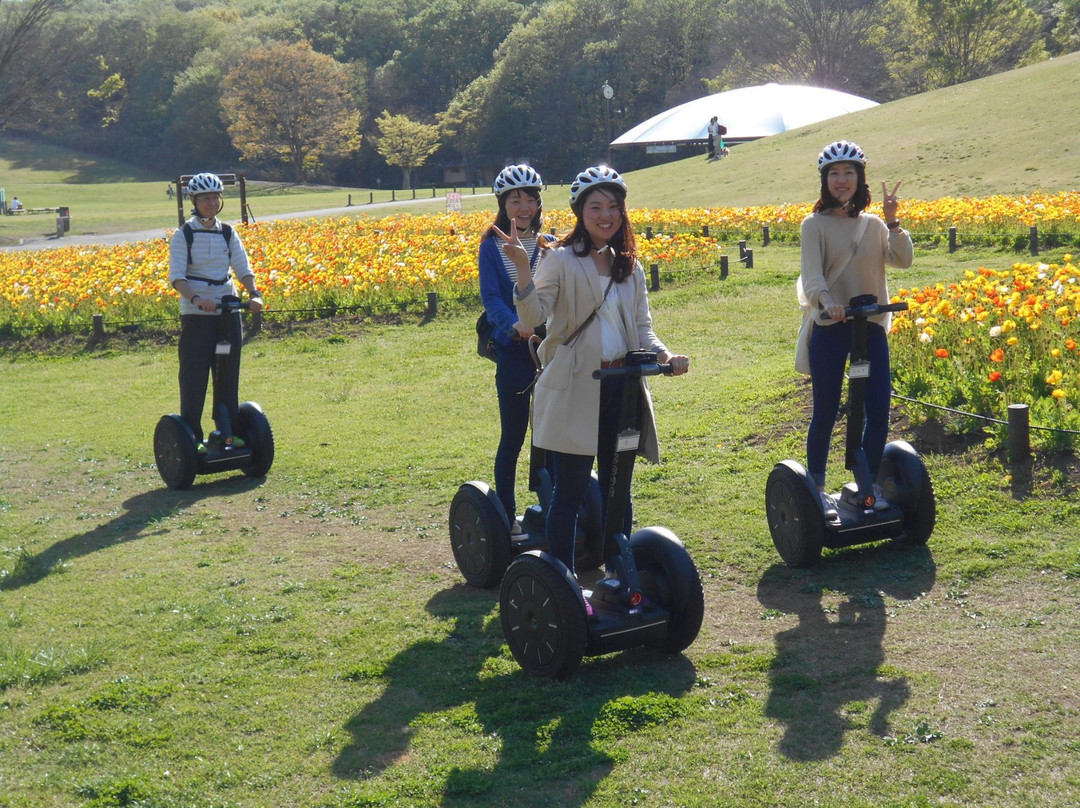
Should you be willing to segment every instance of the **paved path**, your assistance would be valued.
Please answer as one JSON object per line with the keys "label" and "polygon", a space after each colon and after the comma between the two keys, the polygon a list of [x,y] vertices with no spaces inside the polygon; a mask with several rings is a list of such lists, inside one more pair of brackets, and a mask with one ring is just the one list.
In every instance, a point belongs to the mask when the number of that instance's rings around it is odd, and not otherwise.
{"label": "paved path", "polygon": [[[0,251],[6,252],[39,250],[88,245],[109,246],[165,238],[167,231],[172,231],[176,227],[170,224],[153,230],[103,234],[90,234],[68,235],[58,239],[56,235],[24,238],[19,245],[0,246]],[[266,217],[266,221],[302,218],[312,218],[351,215],[361,211],[392,208],[402,208],[439,200],[437,196],[434,200],[430,198],[387,202],[275,214]],[[234,224],[237,220],[226,220]],[[476,194],[482,196],[491,194]]]}

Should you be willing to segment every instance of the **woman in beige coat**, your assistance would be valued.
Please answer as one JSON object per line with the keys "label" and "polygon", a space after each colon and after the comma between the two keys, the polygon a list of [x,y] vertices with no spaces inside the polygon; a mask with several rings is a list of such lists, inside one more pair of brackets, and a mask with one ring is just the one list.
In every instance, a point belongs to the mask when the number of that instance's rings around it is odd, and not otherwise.
{"label": "woman in beige coat", "polygon": [[[586,495],[595,458],[600,479],[607,480],[612,466],[624,378],[592,379],[592,372],[598,368],[620,366],[629,350],[653,350],[661,363],[670,362],[676,376],[689,370],[689,358],[672,353],[654,333],[644,272],[637,257],[636,240],[625,208],[626,183],[617,172],[603,165],[582,171],[571,186],[570,205],[577,218],[573,231],[542,252],[534,277],[512,221],[510,234],[501,233],[503,249],[518,268],[514,302],[521,317],[530,322],[547,321],[547,335],[538,350],[544,369],[534,391],[533,442],[553,455],[554,487],[547,518],[548,549],[573,572],[577,514]],[[645,399],[639,454],[656,463],[659,455],[652,404],[645,379],[640,379]],[[611,505],[626,511],[623,532],[630,533],[632,511],[629,500]],[[602,485],[605,514],[607,492]]]}

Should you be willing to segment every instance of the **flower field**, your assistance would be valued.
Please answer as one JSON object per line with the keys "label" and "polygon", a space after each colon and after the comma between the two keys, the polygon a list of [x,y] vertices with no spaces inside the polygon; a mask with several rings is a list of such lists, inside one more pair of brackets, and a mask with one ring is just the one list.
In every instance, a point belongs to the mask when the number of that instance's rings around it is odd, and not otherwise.
{"label": "flower field", "polygon": [[[1055,449],[1073,448],[1077,436],[1057,430],[1080,431],[1080,270],[1071,254],[1065,254],[1061,263],[1016,263],[1008,270],[983,269],[966,272],[963,282],[894,290],[893,301],[907,300],[910,309],[894,317],[891,339],[894,385],[900,394],[934,404],[1007,421],[1008,404],[1029,404],[1031,424],[1046,428],[1032,433],[1032,445]],[[1006,435],[1000,424],[990,429],[1000,443]],[[964,425],[972,430],[987,425],[983,422]]]}
{"label": "flower field", "polygon": [[[1063,429],[1080,429],[1080,280],[1071,253],[1057,263],[1015,263],[1008,269],[984,268],[955,284],[896,290],[895,298],[910,301],[910,311],[894,319],[893,347],[897,391],[920,400],[1003,419],[1009,403],[1029,403],[1032,423]],[[478,293],[476,258],[478,237],[492,221],[490,212],[415,216],[290,220],[250,225],[241,231],[274,316],[314,317],[326,310],[388,311],[423,302],[432,291],[442,299],[474,296]],[[177,319],[176,294],[167,283],[169,231],[161,239],[112,247],[66,247],[48,250],[0,253],[0,338],[15,340],[35,335],[89,332],[95,313],[113,324]],[[766,224],[773,238],[797,241],[800,221],[810,212],[809,203],[739,208],[631,210],[643,263],[674,271],[716,265],[725,240],[755,237]],[[1007,234],[1026,246],[1027,230],[1034,225],[1043,234],[1061,234],[1066,244],[1080,241],[1080,193],[940,199],[929,203],[904,199],[902,217],[920,242],[956,227],[966,234]],[[568,210],[548,212],[544,226],[561,234],[573,223]],[[1054,433],[1034,434],[1035,442],[1073,443],[1071,436]]]}

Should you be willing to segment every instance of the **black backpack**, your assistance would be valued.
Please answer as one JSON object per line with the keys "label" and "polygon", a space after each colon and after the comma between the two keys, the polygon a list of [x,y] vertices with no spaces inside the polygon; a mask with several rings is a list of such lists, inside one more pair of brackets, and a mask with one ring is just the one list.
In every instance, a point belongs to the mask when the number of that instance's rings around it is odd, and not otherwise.
{"label": "black backpack", "polygon": [[[187,244],[188,256],[188,266],[192,263],[191,251],[195,233],[213,234],[217,231],[205,230],[195,231],[188,222],[183,224],[182,229]],[[231,251],[231,247],[232,229],[230,225],[222,222],[220,234],[225,240],[230,260],[232,256]]]}

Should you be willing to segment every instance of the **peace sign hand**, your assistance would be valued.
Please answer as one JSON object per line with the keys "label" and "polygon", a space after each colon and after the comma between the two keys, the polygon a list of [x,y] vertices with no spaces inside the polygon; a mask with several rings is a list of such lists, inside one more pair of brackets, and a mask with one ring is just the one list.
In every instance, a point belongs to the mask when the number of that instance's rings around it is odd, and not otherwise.
{"label": "peace sign hand", "polygon": [[899,180],[894,186],[891,193],[888,191],[887,184],[884,180],[882,183],[882,190],[883,200],[882,205],[884,218],[887,223],[897,221],[898,199],[897,192],[901,184]]}

